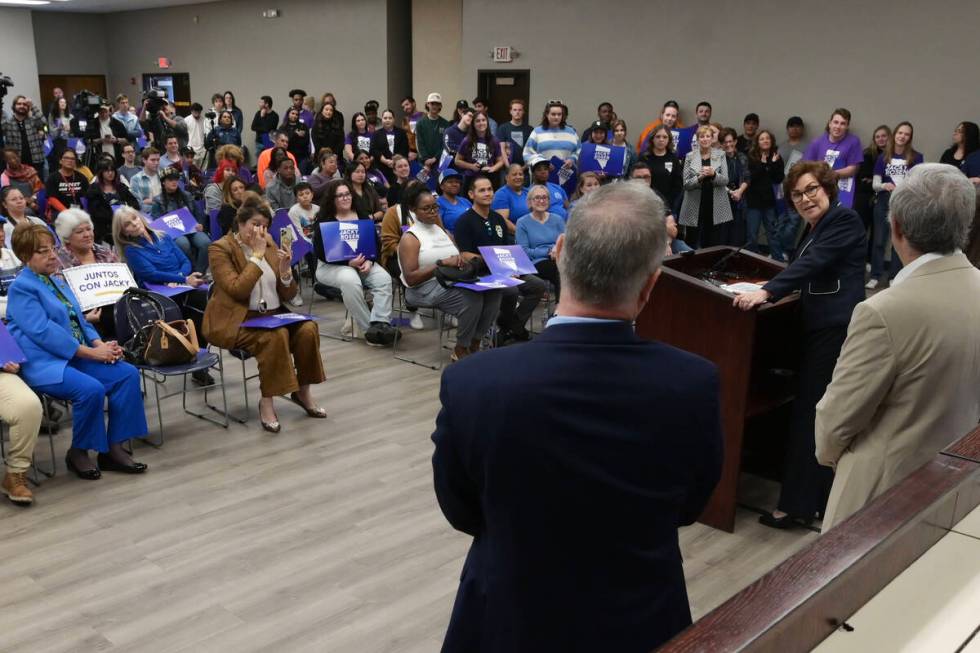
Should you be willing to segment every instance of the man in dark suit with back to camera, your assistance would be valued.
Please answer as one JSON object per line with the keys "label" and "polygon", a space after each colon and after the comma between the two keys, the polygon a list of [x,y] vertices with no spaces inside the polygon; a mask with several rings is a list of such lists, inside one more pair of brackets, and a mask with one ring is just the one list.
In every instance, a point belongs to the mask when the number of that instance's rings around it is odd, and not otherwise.
{"label": "man in dark suit with back to camera", "polygon": [[442,651],[466,653],[570,652],[647,653],[691,624],[678,540],[678,526],[691,524],[703,509],[719,478],[723,456],[716,366],[696,356],[634,335],[632,323],[649,299],[666,246],[663,203],[643,184],[619,183],[603,187],[579,200],[555,249],[563,288],[557,315],[531,343],[471,356],[444,371],[433,461],[435,489],[441,508],[453,527],[473,536]]}

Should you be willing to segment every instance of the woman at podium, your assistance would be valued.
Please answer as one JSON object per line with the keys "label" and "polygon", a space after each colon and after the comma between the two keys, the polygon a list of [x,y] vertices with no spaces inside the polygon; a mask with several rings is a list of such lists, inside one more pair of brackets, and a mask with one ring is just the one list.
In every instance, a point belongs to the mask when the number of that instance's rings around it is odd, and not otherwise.
{"label": "woman at podium", "polygon": [[782,529],[809,525],[817,515],[822,515],[833,479],[831,468],[821,466],[816,462],[814,433],[815,407],[829,383],[846,334],[853,308],[864,299],[864,257],[866,250],[866,236],[862,221],[857,213],[837,202],[838,189],[836,175],[825,162],[799,162],[790,169],[783,184],[784,192],[807,225],[796,255],[788,267],[757,291],[738,295],[733,303],[746,311],[766,302],[774,302],[799,290],[802,322],[802,356],[792,416],[780,498],[775,511],[760,518],[760,524]]}

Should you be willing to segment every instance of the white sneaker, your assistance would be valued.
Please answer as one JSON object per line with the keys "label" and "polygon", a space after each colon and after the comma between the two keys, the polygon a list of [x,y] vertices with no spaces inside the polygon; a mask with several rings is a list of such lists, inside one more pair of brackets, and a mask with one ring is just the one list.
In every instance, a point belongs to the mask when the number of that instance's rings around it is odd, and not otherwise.
{"label": "white sneaker", "polygon": [[876,289],[879,284],[879,283],[878,279],[872,278],[866,283],[865,288],[871,290]]}
{"label": "white sneaker", "polygon": [[409,323],[410,328],[417,330],[423,330],[425,325],[421,316],[418,312],[413,313]]}
{"label": "white sneaker", "polygon": [[299,293],[292,299],[288,301],[292,306],[297,307],[302,306],[304,302]]}

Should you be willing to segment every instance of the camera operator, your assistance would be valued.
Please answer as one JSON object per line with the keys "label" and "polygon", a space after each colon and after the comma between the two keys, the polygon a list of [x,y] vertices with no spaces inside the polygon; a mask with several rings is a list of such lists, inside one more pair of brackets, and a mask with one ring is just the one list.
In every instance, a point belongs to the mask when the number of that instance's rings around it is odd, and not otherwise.
{"label": "camera operator", "polygon": [[206,121],[202,115],[203,109],[202,105],[196,102],[191,105],[191,114],[183,118],[184,123],[188,133],[187,144],[194,152],[193,161],[194,165],[199,168],[203,167],[207,151],[205,147],[205,139],[207,131],[206,126]]}
{"label": "camera operator", "polygon": [[167,101],[165,92],[158,88],[152,88],[144,94],[143,108],[140,119],[140,123],[150,142],[158,149],[164,147],[164,136],[171,132],[177,135],[182,144],[187,140],[187,129],[182,120],[177,118],[173,106]]}
{"label": "camera operator", "polygon": [[115,97],[116,112],[111,116],[122,123],[126,130],[126,139],[137,148],[139,138],[143,136],[138,117],[130,109],[130,102],[128,96],[124,94],[120,94]]}
{"label": "camera operator", "polygon": [[2,130],[5,147],[13,148],[20,153],[21,163],[32,166],[44,179],[46,168],[46,161],[44,155],[45,129],[46,123],[41,111],[34,105],[31,99],[21,95],[13,97],[11,117],[2,120]]}
{"label": "camera operator", "polygon": [[110,115],[111,107],[106,99],[99,103],[98,111],[94,118],[88,120],[85,132],[85,136],[88,146],[90,166],[94,166],[95,161],[102,155],[108,155],[112,156],[117,165],[122,161],[122,146],[127,140],[127,129],[123,123]]}

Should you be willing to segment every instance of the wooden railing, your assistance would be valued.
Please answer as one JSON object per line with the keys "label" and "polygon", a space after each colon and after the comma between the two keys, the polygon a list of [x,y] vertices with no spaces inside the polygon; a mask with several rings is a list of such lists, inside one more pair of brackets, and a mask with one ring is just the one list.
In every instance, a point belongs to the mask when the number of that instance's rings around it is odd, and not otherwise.
{"label": "wooden railing", "polygon": [[829,635],[980,504],[980,428],[977,428],[833,529],[709,613],[658,650],[671,653],[689,652],[770,651],[781,653],[810,650]]}

